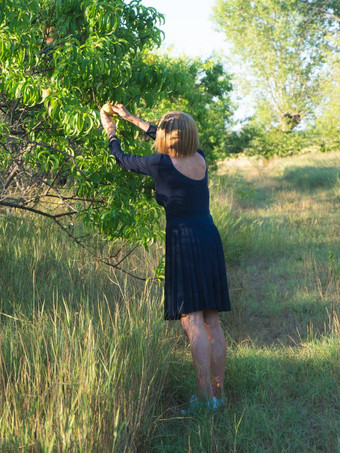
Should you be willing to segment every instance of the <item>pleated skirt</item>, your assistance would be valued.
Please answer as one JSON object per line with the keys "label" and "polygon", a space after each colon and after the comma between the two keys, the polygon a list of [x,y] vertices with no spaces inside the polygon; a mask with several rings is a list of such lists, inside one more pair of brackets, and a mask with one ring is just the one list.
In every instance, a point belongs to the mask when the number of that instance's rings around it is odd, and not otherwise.
{"label": "pleated skirt", "polygon": [[167,222],[166,233],[165,285],[165,295],[164,316],[165,320],[175,320],[180,319],[181,315],[198,311],[212,309],[220,311],[230,311],[230,303],[224,255],[220,235],[210,215],[209,217],[197,217],[177,219],[172,219]]}

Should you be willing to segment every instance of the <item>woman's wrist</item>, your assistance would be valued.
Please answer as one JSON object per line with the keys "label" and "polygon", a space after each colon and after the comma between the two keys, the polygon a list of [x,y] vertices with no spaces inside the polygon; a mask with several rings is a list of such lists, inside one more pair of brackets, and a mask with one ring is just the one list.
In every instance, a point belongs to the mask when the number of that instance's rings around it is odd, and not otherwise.
{"label": "woman's wrist", "polygon": [[115,125],[111,124],[110,125],[106,125],[106,127],[104,127],[105,130],[108,136],[113,135],[117,134],[116,133],[116,130]]}

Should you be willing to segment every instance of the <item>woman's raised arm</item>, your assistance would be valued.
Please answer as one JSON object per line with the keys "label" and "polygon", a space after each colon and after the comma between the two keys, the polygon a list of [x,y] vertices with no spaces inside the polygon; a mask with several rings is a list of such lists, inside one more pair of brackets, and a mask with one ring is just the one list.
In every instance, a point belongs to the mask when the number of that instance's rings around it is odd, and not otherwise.
{"label": "woman's raised arm", "polygon": [[115,105],[111,105],[113,112],[117,114],[122,118],[127,121],[128,121],[138,127],[143,131],[146,132],[149,130],[150,124],[131,114],[126,108],[123,104],[117,104]]}

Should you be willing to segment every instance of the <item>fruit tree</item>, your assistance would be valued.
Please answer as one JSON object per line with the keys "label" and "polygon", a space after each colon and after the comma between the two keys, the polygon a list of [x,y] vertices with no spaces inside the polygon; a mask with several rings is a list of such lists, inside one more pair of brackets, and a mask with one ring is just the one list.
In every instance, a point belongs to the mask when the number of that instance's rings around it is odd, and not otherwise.
{"label": "fruit tree", "polygon": [[[132,113],[148,112],[169,98],[175,103],[181,96],[181,87],[199,91],[215,93],[204,99],[213,106],[218,104],[219,93],[215,85],[221,84],[223,97],[231,88],[229,80],[218,63],[189,62],[178,72],[178,66],[163,58],[152,58],[153,51],[161,43],[162,33],[159,27],[164,18],[154,8],[142,6],[139,0],[126,3],[122,0],[109,1],[91,0],[3,0],[0,15],[0,206],[28,210],[51,218],[81,245],[87,248],[88,244],[76,231],[74,219],[80,219],[87,232],[99,232],[101,237],[113,244],[124,242],[147,246],[162,234],[159,225],[160,211],[153,198],[152,181],[120,169],[108,152],[107,141],[99,123],[99,107],[109,100],[125,104]],[[117,121],[117,131],[127,152],[141,154],[151,153],[150,143],[129,124]],[[121,254],[114,253],[119,259],[105,260],[118,267],[122,259]],[[187,68],[195,65],[197,72],[189,74]],[[223,75],[229,83],[222,83]],[[209,82],[211,78],[215,80],[215,84]],[[216,149],[210,155],[216,156]],[[197,68],[201,63],[201,73]]]}

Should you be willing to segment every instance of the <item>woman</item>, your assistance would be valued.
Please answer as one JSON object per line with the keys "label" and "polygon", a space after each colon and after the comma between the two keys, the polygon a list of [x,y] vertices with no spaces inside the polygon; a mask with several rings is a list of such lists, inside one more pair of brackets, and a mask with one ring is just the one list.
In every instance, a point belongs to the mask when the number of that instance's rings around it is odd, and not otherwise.
{"label": "woman", "polygon": [[113,111],[122,118],[137,126],[156,141],[154,147],[158,153],[148,156],[136,156],[123,153],[116,133],[114,121],[101,110],[101,120],[109,138],[109,149],[118,164],[124,169],[152,176],[155,180],[156,201],[165,208],[166,216],[165,312],[165,320],[180,319],[181,324],[189,339],[193,361],[197,370],[198,388],[198,395],[191,398],[189,409],[181,412],[186,414],[204,405],[214,410],[224,404],[223,391],[226,355],[226,341],[220,324],[218,311],[230,311],[230,306],[223,250],[220,236],[209,212],[209,195],[206,164],[203,152],[198,149],[198,133],[193,118],[182,112],[169,112],[161,120],[157,128],[132,115],[121,104],[112,106]]}

